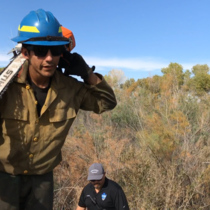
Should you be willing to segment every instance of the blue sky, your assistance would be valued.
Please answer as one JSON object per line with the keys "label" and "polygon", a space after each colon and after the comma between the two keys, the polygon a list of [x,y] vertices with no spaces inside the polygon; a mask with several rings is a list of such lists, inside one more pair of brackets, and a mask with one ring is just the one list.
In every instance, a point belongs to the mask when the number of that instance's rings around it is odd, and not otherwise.
{"label": "blue sky", "polygon": [[122,70],[125,74],[126,78],[133,78],[135,79],[144,78],[155,75],[161,75],[161,68],[167,67],[170,62],[176,62],[182,65],[184,70],[190,69],[197,64],[207,64],[210,66],[210,11],[210,0],[62,0],[58,1],[48,0],[8,0],[1,2],[0,22],[2,27],[0,35],[0,67],[6,66],[11,56],[6,53],[17,44],[9,39],[17,36],[17,28],[22,19],[32,10],[36,10],[40,8],[52,12],[62,25],[73,31],[76,41],[76,46],[73,51],[82,55],[89,64],[96,66],[96,71],[104,75],[113,69]]}

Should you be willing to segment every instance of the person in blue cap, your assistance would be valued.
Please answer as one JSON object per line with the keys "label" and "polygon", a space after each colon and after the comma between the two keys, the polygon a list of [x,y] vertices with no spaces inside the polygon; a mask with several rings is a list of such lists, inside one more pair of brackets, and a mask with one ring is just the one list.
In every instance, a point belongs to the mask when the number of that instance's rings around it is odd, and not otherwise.
{"label": "person in blue cap", "polygon": [[129,210],[129,208],[127,200],[124,192],[120,185],[113,181],[107,178],[105,174],[106,174],[102,165],[103,164],[97,163],[93,163],[89,168],[88,172],[88,176],[87,180],[91,182],[84,187],[80,196],[78,205],[76,210],[85,210],[86,208],[89,210]]}
{"label": "person in blue cap", "polygon": [[[21,70],[15,80],[10,84],[0,100],[0,127],[1,131],[0,140],[0,210],[53,210],[53,169],[62,161],[61,149],[69,132],[69,130],[78,113],[79,109],[88,111],[92,111],[99,114],[112,109],[116,106],[116,100],[115,95],[112,89],[101,75],[93,72],[94,69],[89,67],[80,54],[68,52],[65,47],[69,42],[69,39],[63,37],[61,25],[51,12],[41,9],[31,12],[23,18],[18,29],[18,36],[11,40],[22,44],[21,53],[26,60],[23,65]],[[57,70],[59,65],[65,69],[65,74]],[[79,81],[70,75],[76,75],[81,77],[83,81]]]}

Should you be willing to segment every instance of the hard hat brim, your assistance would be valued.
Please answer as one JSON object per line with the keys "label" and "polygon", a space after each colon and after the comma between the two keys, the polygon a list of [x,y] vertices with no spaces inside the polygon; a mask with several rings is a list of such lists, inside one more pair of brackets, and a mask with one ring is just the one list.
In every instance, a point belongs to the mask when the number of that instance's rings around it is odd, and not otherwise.
{"label": "hard hat brim", "polygon": [[38,41],[24,41],[30,38],[24,37],[20,37],[18,36],[11,39],[11,40],[15,42],[19,42],[17,43],[21,42],[25,44],[38,45],[48,46],[52,46],[65,45],[70,43],[67,41],[48,41],[44,40],[40,41],[42,40]]}

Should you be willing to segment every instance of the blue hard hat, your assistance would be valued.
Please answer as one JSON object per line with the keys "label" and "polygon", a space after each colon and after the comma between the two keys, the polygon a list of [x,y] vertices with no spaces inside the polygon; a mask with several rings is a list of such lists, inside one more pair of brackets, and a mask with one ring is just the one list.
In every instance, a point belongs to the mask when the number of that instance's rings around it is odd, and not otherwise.
{"label": "blue hard hat", "polygon": [[65,45],[69,43],[69,42],[67,38],[63,37],[62,32],[61,25],[51,12],[47,11],[42,10],[44,9],[39,9],[36,11],[31,11],[29,14],[24,17],[20,24],[18,28],[18,36],[17,36],[11,39],[14,41],[20,43],[35,45],[46,45],[44,46]]}

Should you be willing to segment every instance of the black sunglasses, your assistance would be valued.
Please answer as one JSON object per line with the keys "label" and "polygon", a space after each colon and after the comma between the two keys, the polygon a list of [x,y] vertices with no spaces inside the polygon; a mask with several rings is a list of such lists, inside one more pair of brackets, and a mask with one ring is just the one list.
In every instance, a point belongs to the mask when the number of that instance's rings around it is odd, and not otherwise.
{"label": "black sunglasses", "polygon": [[65,51],[65,47],[63,45],[59,46],[48,46],[32,45],[27,45],[26,48],[27,49],[30,51],[33,51],[36,56],[39,57],[45,57],[47,54],[49,49],[51,52],[52,56],[59,56]]}

